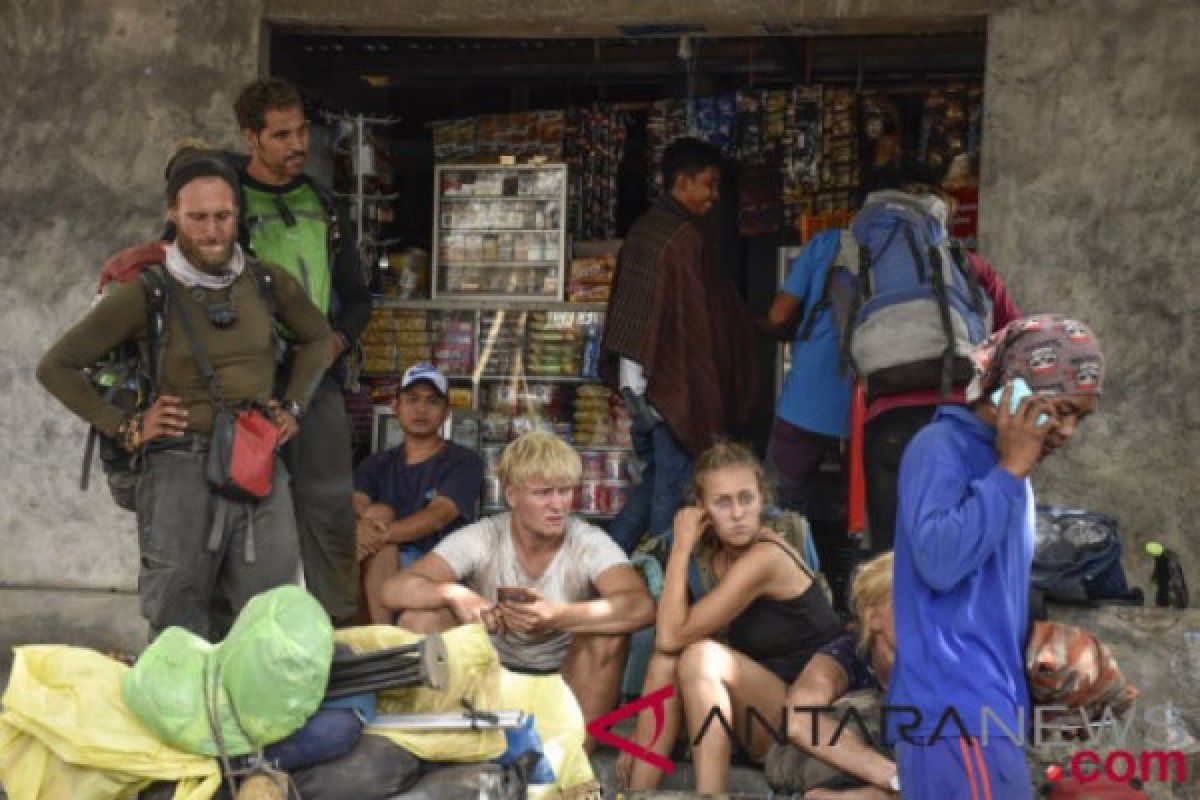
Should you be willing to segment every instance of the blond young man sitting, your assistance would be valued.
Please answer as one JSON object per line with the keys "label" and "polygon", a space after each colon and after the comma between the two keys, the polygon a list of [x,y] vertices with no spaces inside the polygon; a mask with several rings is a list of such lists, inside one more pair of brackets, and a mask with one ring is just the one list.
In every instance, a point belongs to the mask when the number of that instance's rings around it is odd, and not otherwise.
{"label": "blond young man sitting", "polygon": [[616,703],[628,634],[653,622],[655,610],[651,594],[623,552],[604,531],[570,515],[575,487],[580,483],[581,462],[577,453],[555,434],[534,431],[510,443],[501,457],[500,474],[510,512],[486,518],[450,534],[429,553],[383,586],[383,605],[402,614],[399,625],[418,632],[440,631],[459,624],[482,622],[488,628],[502,663],[512,670],[540,673],[561,673],[589,721],[612,709]]}

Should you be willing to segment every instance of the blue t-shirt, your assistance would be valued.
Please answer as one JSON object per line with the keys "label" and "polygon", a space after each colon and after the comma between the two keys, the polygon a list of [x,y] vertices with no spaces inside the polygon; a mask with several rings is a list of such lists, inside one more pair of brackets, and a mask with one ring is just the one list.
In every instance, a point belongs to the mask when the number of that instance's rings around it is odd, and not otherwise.
{"label": "blue t-shirt", "polygon": [[453,500],[459,516],[443,529],[421,539],[400,545],[401,554],[417,558],[426,554],[449,533],[477,519],[476,509],[483,485],[483,464],[478,454],[453,442],[447,442],[439,452],[421,463],[407,464],[403,445],[372,455],[362,461],[355,471],[355,489],[376,502],[390,506],[398,519],[409,516],[423,509],[438,495]]}
{"label": "blue t-shirt", "polygon": [[[955,713],[968,734],[981,735],[984,709],[994,716],[987,721],[990,735],[1003,736],[1001,729],[1018,732],[1031,721],[1024,657],[1030,577],[1036,531],[1034,497],[1028,480],[1019,480],[999,465],[995,443],[996,431],[967,408],[944,405],[908,445],[900,467],[894,567],[894,600],[897,653],[890,684],[889,705],[917,707],[924,719],[909,735],[951,737],[962,735]],[[889,726],[913,723],[912,714],[899,712],[889,717]]]}
{"label": "blue t-shirt", "polygon": [[816,234],[793,261],[780,290],[799,299],[803,310],[796,340],[792,343],[791,366],[781,391],[776,412],[786,422],[814,433],[845,438],[848,434],[849,411],[853,379],[849,371],[843,369],[832,309],[827,308],[820,311],[809,338],[801,341],[800,334],[812,307],[821,301],[829,268],[839,246],[841,232],[837,229]]}

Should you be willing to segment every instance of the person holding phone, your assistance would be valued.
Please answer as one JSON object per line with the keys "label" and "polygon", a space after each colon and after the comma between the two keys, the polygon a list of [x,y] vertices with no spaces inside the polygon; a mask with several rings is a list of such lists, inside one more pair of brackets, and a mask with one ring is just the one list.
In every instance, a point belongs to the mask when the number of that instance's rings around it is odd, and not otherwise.
{"label": "person holding phone", "polygon": [[[978,373],[966,392],[970,406],[944,405],[909,444],[900,467],[894,574],[896,654],[887,705],[912,710],[890,714],[887,734],[896,747],[898,787],[907,800],[939,800],[950,797],[1032,798],[1032,787],[1021,748],[997,732],[997,725],[1020,732],[1031,719],[1024,661],[1028,624],[1028,596],[1035,539],[1035,501],[1029,477],[1040,462],[1072,439],[1081,421],[1096,410],[1104,375],[1104,359],[1098,342],[1086,324],[1057,315],[1038,315],[1009,324],[979,347],[974,355]],[[995,716],[987,742],[980,740],[984,710]],[[1033,394],[1012,405],[1020,380]],[[1000,388],[999,406],[989,398]]]}
{"label": "person holding phone", "polygon": [[[695,504],[678,511],[658,609],[656,639],[642,694],[647,696],[673,683],[676,695],[666,701],[664,720],[643,711],[633,740],[663,757],[670,753],[684,717],[692,745],[698,793],[726,792],[733,744],[720,725],[708,719],[716,707],[739,736],[739,744],[760,762],[773,740],[764,726],[746,726],[747,709],[755,709],[775,731],[780,728],[787,689],[819,648],[842,633],[840,622],[824,590],[799,553],[764,524],[763,509],[771,500],[765,470],[751,452],[740,444],[718,443],[697,458],[692,489]],[[663,773],[650,763],[624,754],[618,761],[619,780],[634,791],[655,789]],[[688,564],[694,554],[710,562],[719,581],[706,595],[691,604],[688,599]],[[721,643],[715,637],[728,633]]]}
{"label": "person holding phone", "polygon": [[594,720],[616,705],[628,634],[654,621],[654,599],[622,550],[603,530],[569,514],[582,471],[580,456],[566,442],[550,432],[536,431],[520,436],[504,449],[499,470],[510,512],[486,518],[451,533],[415,564],[384,584],[381,596],[384,607],[403,613],[399,625],[418,632],[440,631],[458,624],[483,623],[488,629],[502,665],[512,670],[540,674],[560,673],[575,696],[586,721]]}

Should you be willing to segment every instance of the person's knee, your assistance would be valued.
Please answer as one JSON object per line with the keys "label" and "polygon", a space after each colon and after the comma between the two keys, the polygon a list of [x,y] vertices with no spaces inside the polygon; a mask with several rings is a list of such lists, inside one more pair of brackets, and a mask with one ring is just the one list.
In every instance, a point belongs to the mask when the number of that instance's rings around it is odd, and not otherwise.
{"label": "person's knee", "polygon": [[395,520],[395,512],[389,505],[382,503],[373,503],[366,508],[363,514],[363,518],[373,523],[381,525],[389,525]]}
{"label": "person's knee", "polygon": [[439,633],[456,626],[457,622],[452,613],[445,609],[429,610],[410,609],[401,613],[397,621],[397,626],[414,633],[422,634]]}
{"label": "person's knee", "polygon": [[803,685],[796,685],[790,689],[787,695],[787,703],[789,707],[823,707],[830,704],[827,697],[825,697],[823,692]]}
{"label": "person's knee", "polygon": [[683,684],[712,679],[719,675],[719,667],[725,660],[725,654],[721,646],[714,641],[705,639],[689,645],[680,653],[676,669],[679,681]]}

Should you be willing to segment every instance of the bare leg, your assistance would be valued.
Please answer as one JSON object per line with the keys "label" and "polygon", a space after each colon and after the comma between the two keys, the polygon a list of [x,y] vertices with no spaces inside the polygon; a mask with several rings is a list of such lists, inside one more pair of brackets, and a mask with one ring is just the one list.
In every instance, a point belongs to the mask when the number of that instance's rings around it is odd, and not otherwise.
{"label": "bare leg", "polygon": [[460,624],[449,609],[424,610],[413,609],[401,613],[397,626],[414,633],[426,634],[443,632]]}
{"label": "bare leg", "polygon": [[385,546],[362,562],[363,581],[370,624],[391,624],[393,613],[383,605],[381,597],[382,586],[386,580],[399,572],[398,563],[398,546],[393,544]]}
{"label": "bare leg", "polygon": [[[896,769],[895,763],[861,738],[856,725],[849,725],[841,731],[836,744],[830,744],[834,732],[838,730],[841,721],[834,716],[819,713],[814,718],[810,712],[797,712],[789,718],[789,738],[794,745],[827,763],[870,784],[877,786],[885,785]],[[785,705],[790,709],[822,707],[831,705],[829,698],[833,691],[820,685],[819,666],[814,659],[789,690]]]}
{"label": "bare leg", "polygon": [[[657,740],[652,741],[655,723],[653,711],[647,708],[638,715],[636,730],[631,740],[651,751],[668,759],[677,738],[682,721],[682,706],[678,692],[663,704],[665,715],[663,730]],[[659,769],[640,759],[634,759],[629,753],[622,753],[618,759],[617,768],[619,784],[624,788],[637,791],[656,790],[664,774]],[[646,696],[669,684],[676,683],[677,656],[655,651],[648,665],[642,695]]]}
{"label": "bare leg", "polygon": [[[561,669],[562,677],[574,693],[586,723],[614,709],[617,701],[628,642],[628,637],[624,635],[587,634],[572,636],[572,643]],[[595,747],[595,741],[589,736],[584,742],[584,749],[590,753]]]}
{"label": "bare leg", "polygon": [[[678,671],[697,782],[696,791],[701,794],[724,793],[728,783],[732,743],[713,713],[718,708],[743,745],[756,760],[761,761],[774,738],[757,719],[751,728],[747,710],[754,709],[774,732],[781,728],[787,686],[773,673],[744,655],[709,639],[689,645],[680,656]],[[699,731],[711,714],[713,718],[701,738]]]}

